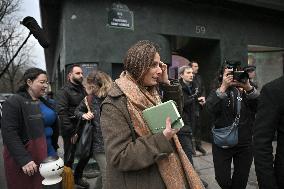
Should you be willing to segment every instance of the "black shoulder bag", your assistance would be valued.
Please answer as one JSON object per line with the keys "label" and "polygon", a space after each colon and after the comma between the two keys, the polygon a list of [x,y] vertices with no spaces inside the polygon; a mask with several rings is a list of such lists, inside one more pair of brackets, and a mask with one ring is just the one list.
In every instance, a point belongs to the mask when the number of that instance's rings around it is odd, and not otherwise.
{"label": "black shoulder bag", "polygon": [[215,128],[215,126],[213,126],[212,131],[214,143],[218,146],[225,149],[233,147],[238,144],[238,130],[240,115],[241,108],[241,104],[242,98],[241,98],[239,90],[236,91],[238,92],[237,99],[237,111],[236,116],[232,125],[226,127],[220,128]]}
{"label": "black shoulder bag", "polygon": [[[90,156],[92,148],[93,133],[92,128],[93,127],[91,121],[92,120],[87,120],[83,125],[83,129],[78,143],[77,146],[76,155],[80,157],[81,158],[85,158],[89,156]],[[91,110],[88,104],[87,99],[86,97],[84,98],[86,106],[88,110],[89,113]],[[80,123],[79,124],[80,126]]]}

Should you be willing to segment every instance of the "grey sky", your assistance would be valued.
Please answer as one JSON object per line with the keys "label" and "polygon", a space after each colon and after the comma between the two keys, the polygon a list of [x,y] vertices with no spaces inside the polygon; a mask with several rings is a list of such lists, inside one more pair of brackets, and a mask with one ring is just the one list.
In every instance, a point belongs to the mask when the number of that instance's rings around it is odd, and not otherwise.
{"label": "grey sky", "polygon": [[[37,21],[40,26],[41,26],[40,12],[39,9],[39,0],[22,0],[22,3],[20,9],[19,16],[21,20],[25,17],[28,16],[34,17]],[[29,39],[28,43],[34,44],[33,45],[32,56],[34,57],[33,59],[36,64],[34,66],[45,70],[46,68],[45,63],[44,52],[43,48],[39,45],[38,41],[32,36]],[[28,35],[28,30],[27,28],[27,34],[25,35]],[[18,27],[24,27],[22,25]]]}

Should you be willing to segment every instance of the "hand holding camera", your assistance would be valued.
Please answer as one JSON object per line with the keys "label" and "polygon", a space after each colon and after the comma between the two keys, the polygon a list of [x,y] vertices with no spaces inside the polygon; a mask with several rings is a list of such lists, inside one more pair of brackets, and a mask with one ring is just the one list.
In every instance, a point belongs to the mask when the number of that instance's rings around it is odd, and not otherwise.
{"label": "hand holding camera", "polygon": [[232,73],[233,69],[226,68],[224,71],[223,76],[222,83],[220,88],[220,92],[224,92],[223,93],[227,90],[227,88],[234,84],[233,80],[233,76]]}
{"label": "hand holding camera", "polygon": [[230,70],[231,70],[229,74],[233,75],[233,78],[234,82],[238,82],[245,83],[249,80],[249,76],[247,72],[248,71],[243,71],[243,69],[239,66],[241,66],[241,62],[237,61],[234,62],[225,60],[226,68]]}
{"label": "hand holding camera", "polygon": [[245,83],[236,81],[235,83],[234,81],[234,85],[238,87],[243,88],[246,92],[247,90],[247,92],[252,90],[253,89],[253,85],[252,87],[248,79]]}

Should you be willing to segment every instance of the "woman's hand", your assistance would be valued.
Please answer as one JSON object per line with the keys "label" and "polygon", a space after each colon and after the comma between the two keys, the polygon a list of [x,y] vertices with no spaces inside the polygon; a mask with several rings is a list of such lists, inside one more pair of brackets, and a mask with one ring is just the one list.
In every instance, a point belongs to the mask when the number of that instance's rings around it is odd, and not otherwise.
{"label": "woman's hand", "polygon": [[37,170],[37,166],[34,161],[30,161],[30,162],[23,166],[22,169],[24,173],[30,176],[34,175],[35,172],[36,174]]}
{"label": "woman's hand", "polygon": [[170,117],[167,117],[166,122],[166,127],[163,131],[164,136],[169,140],[181,129],[173,129],[171,126],[171,121]]}
{"label": "woman's hand", "polygon": [[170,85],[170,82],[168,78],[167,67],[167,65],[161,61],[160,61],[159,65],[162,71],[162,73],[159,78],[159,82],[162,83],[164,83]]}
{"label": "woman's hand", "polygon": [[91,112],[90,112],[83,114],[82,117],[84,120],[90,120],[94,118],[94,114]]}
{"label": "woman's hand", "polygon": [[233,79],[233,75],[230,73],[234,70],[230,69],[227,69],[227,67],[224,71],[222,83],[220,88],[220,92],[224,93],[227,89],[230,86],[234,84]]}

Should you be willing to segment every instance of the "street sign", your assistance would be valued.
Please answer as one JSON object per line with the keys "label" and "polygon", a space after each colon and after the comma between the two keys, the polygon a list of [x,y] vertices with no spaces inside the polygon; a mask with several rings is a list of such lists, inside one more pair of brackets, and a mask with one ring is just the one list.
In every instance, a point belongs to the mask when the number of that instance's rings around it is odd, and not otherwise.
{"label": "street sign", "polygon": [[108,26],[111,27],[119,28],[128,29],[134,30],[133,17],[133,12],[129,10],[127,6],[126,5],[116,4],[112,6],[112,8],[108,10]]}
{"label": "street sign", "polygon": [[84,77],[86,77],[91,73],[96,70],[97,70],[97,64],[95,63],[82,63],[84,64],[80,64],[81,68],[82,68]]}

